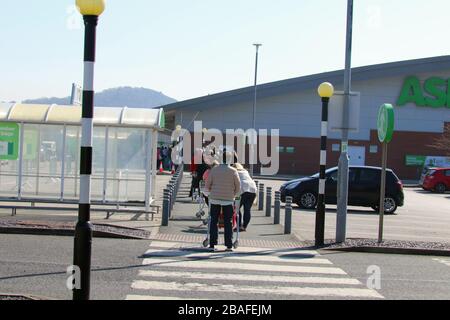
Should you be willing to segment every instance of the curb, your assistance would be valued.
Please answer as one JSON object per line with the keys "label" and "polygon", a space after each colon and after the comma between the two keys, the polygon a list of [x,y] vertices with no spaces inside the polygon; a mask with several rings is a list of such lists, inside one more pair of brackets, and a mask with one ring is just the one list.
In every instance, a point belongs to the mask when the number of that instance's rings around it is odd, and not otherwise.
{"label": "curb", "polygon": [[386,254],[392,254],[413,255],[438,256],[443,256],[450,257],[450,250],[427,249],[411,248],[384,247],[371,247],[361,246],[359,247],[354,247],[332,248],[322,248],[322,250],[329,251],[357,252],[367,253]]}
{"label": "curb", "polygon": [[[65,229],[57,229],[35,228],[30,228],[8,227],[0,227],[0,234],[11,234],[34,235],[61,236],[69,236],[73,237],[75,233],[75,230]],[[148,240],[147,236],[146,238],[135,236],[119,234],[101,231],[97,231],[93,230],[93,237],[100,238],[124,239],[133,240]]]}
{"label": "curb", "polygon": [[[9,297],[14,298],[9,300],[10,301],[16,301],[21,298],[24,299],[34,301],[52,300],[56,300],[48,297],[40,296],[25,294],[16,294],[4,293],[0,292],[0,297]],[[3,303],[8,300],[2,300],[0,299],[2,302]],[[14,300],[15,297],[17,300]]]}

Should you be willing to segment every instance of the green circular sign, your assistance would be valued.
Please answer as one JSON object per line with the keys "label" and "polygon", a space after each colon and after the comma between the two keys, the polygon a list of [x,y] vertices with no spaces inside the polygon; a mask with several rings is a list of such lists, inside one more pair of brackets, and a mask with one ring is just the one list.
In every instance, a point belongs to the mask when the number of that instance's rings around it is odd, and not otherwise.
{"label": "green circular sign", "polygon": [[383,104],[380,108],[378,115],[378,119],[377,124],[379,141],[382,143],[387,143],[391,142],[393,136],[395,119],[394,118],[394,107],[390,104]]}

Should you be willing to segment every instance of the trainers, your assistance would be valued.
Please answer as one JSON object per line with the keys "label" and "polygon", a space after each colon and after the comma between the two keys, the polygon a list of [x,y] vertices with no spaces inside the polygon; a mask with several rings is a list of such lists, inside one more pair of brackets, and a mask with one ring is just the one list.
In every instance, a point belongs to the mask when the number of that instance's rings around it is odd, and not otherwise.
{"label": "trainers", "polygon": [[209,246],[209,251],[211,252],[215,252],[216,250],[215,246]]}
{"label": "trainers", "polygon": [[233,250],[233,248],[232,247],[228,247],[224,250],[227,252],[232,252]]}

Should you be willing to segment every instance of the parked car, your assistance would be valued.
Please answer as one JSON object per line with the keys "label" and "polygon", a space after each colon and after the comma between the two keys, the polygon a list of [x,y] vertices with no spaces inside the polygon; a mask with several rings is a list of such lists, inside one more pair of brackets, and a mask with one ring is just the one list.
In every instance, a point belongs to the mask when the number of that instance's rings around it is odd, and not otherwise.
{"label": "parked car", "polygon": [[[349,182],[348,205],[370,207],[378,212],[380,194],[381,168],[362,166],[350,166],[349,171]],[[317,204],[319,179],[319,174],[309,177],[293,180],[286,183],[280,189],[282,202],[285,202],[287,196],[293,197],[293,202],[302,208],[310,209],[314,209]],[[386,186],[385,209],[386,213],[392,214],[400,207],[404,205],[404,200],[403,185],[401,181],[392,170],[388,169],[386,173]],[[325,200],[326,204],[337,204],[337,194],[338,168],[336,167],[326,171],[326,183]]]}
{"label": "parked car", "polygon": [[422,186],[426,176],[428,175],[428,173],[432,171],[437,169],[437,167],[431,167],[425,166],[422,171],[419,184]]}
{"label": "parked car", "polygon": [[430,170],[429,169],[422,183],[422,187],[424,190],[437,192],[440,193],[444,193],[448,190],[450,190],[450,168],[434,168]]}

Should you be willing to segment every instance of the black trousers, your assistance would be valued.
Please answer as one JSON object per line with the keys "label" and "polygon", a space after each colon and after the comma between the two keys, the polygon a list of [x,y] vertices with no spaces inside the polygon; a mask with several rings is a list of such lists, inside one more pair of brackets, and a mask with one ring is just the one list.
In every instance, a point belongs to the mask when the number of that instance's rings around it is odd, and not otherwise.
{"label": "black trousers", "polygon": [[190,193],[189,192],[189,197],[192,197],[193,193],[195,189],[199,189],[200,181],[201,181],[201,177],[193,177],[192,179]]}
{"label": "black trousers", "polygon": [[[256,197],[256,194],[247,192],[241,195],[240,209],[239,212],[239,225],[245,228],[249,225],[251,218],[251,209],[254,201]],[[243,225],[242,222],[242,217],[241,208],[244,207],[243,221]]]}
{"label": "black trousers", "polygon": [[231,248],[233,244],[232,241],[232,233],[233,235],[232,227],[233,207],[232,205],[224,206],[211,204],[211,210],[210,215],[211,213],[210,232],[210,246],[215,246],[218,242],[218,221],[220,213],[223,209],[224,217],[224,227],[225,247]]}

